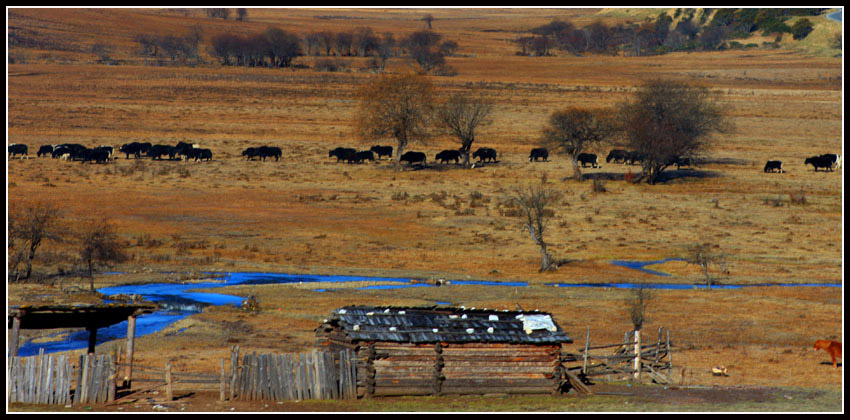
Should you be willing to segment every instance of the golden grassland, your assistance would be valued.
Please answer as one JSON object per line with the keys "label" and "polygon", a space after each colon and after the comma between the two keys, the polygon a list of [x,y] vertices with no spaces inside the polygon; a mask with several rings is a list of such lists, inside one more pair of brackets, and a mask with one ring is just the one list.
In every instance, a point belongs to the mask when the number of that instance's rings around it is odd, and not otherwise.
{"label": "golden grassland", "polygon": [[[233,344],[292,352],[313,346],[313,328],[335,308],[349,304],[427,305],[439,300],[470,307],[513,309],[516,304],[549,312],[579,342],[587,325],[597,343],[619,341],[630,326],[625,308],[627,291],[555,288],[544,284],[647,281],[697,283],[702,279],[697,267],[676,261],[652,267],[674,275],[663,279],[610,264],[611,260],[656,260],[686,256],[688,246],[707,240],[728,254],[729,275],[718,277],[724,283],[837,283],[843,281],[843,171],[817,173],[802,164],[806,156],[843,150],[842,60],[785,49],[670,54],[656,57],[519,57],[511,43],[516,33],[560,17],[587,24],[605,14],[595,9],[427,9],[435,17],[434,29],[461,46],[460,56],[447,59],[458,75],[431,78],[441,93],[470,89],[494,102],[493,123],[481,129],[474,146],[495,147],[501,162],[470,170],[433,163],[433,155],[457,143],[445,136],[409,148],[427,152],[429,169],[395,171],[388,161],[348,166],[326,156],[336,145],[364,149],[389,139],[360,139],[354,134],[355,88],[379,76],[363,72],[325,73],[304,70],[144,66],[134,54],[133,35],[146,31],[177,34],[201,24],[206,37],[221,31],[259,31],[272,24],[298,32],[367,26],[401,35],[424,27],[422,10],[250,9],[248,22],[214,21],[194,10],[116,9],[14,9],[9,12],[10,29],[39,31],[81,46],[106,41],[127,65],[100,66],[84,51],[20,51],[27,60],[7,66],[7,143],[27,143],[32,158],[7,160],[7,205],[46,202],[57,204],[69,226],[93,214],[111,220],[127,245],[130,262],[115,269],[127,275],[97,277],[98,284],[173,278],[184,272],[252,271],[528,281],[527,288],[464,286],[373,291],[340,288],[319,293],[303,287],[272,285],[239,288],[232,293],[258,296],[262,311],[248,314],[233,308],[213,308],[173,326],[185,333],[141,337],[136,352],[141,364],[160,365],[169,359],[214,370]],[[685,368],[686,384],[771,385],[842,389],[841,371],[821,363],[829,357],[810,349],[815,338],[841,339],[843,328],[842,288],[770,288],[657,291],[647,328],[667,327],[680,347],[673,362]],[[700,167],[675,171],[672,180],[653,186],[607,180],[604,193],[594,193],[590,181],[574,182],[570,162],[557,154],[547,163],[529,163],[527,158],[551,112],[567,106],[610,107],[628,98],[641,81],[660,77],[687,81],[719,91],[735,130],[716,138]],[[173,144],[187,140],[213,150],[213,162],[170,162],[119,158],[103,166],[34,157],[40,144],[120,145],[132,141]],[[512,188],[541,180],[564,193],[546,236],[555,257],[571,260],[553,273],[537,273],[540,255],[505,202]],[[9,286],[7,304],[79,297],[60,296],[61,286]],[[282,161],[247,162],[239,155],[246,146],[273,144],[284,149]],[[40,254],[51,271],[73,256],[71,244],[46,243]],[[639,168],[607,164],[584,172],[591,176],[636,172]],[[764,174],[761,167],[769,158],[785,161],[785,174]],[[708,370],[719,363],[730,367],[731,377],[717,379]],[[411,70],[400,57],[389,61],[391,73]],[[806,204],[792,203],[790,194],[803,192]]]}

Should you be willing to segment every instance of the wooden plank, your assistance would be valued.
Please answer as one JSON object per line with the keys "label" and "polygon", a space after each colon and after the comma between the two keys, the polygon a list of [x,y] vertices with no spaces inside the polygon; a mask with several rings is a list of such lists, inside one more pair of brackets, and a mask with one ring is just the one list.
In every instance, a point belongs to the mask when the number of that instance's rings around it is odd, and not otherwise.
{"label": "wooden plank", "polygon": [[19,358],[12,354],[9,359],[9,380],[8,397],[8,401],[12,403],[18,402],[17,399],[17,393],[18,373],[17,362]]}
{"label": "wooden plank", "polygon": [[76,386],[73,399],[73,404],[77,404],[81,403],[81,391],[82,389],[84,365],[83,360],[84,356],[82,354],[79,358],[78,371]]}
{"label": "wooden plank", "polygon": [[165,377],[166,389],[166,401],[170,402],[173,401],[173,391],[172,368],[172,362],[168,361],[166,365]]}

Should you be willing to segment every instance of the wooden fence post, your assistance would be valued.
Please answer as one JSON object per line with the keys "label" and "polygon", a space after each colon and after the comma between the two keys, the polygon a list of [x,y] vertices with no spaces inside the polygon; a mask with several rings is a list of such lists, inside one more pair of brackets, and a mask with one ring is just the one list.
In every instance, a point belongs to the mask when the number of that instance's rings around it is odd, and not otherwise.
{"label": "wooden fence post", "polygon": [[11,335],[9,341],[9,353],[10,357],[16,357],[18,353],[19,344],[20,324],[21,323],[20,316],[15,316],[13,319],[13,325]]}
{"label": "wooden fence post", "polygon": [[633,378],[639,381],[641,377],[641,359],[640,361],[641,353],[641,331],[636,329],[634,333],[635,335],[635,341],[634,372]]}
{"label": "wooden fence post", "polygon": [[220,378],[220,401],[225,401],[226,397],[226,386],[225,363],[225,359],[223,358],[221,359]]}
{"label": "wooden fence post", "polygon": [[134,353],[135,330],[136,322],[136,316],[132,315],[128,317],[127,338],[127,347],[126,360],[124,370],[123,386],[130,389],[132,385],[132,368]]}
{"label": "wooden fence post", "polygon": [[172,363],[170,360],[166,365],[165,377],[166,387],[166,401],[173,401],[172,373]]}
{"label": "wooden fence post", "polygon": [[586,338],[583,361],[582,373],[586,375],[587,371],[588,354],[590,329],[588,325],[587,327]]}

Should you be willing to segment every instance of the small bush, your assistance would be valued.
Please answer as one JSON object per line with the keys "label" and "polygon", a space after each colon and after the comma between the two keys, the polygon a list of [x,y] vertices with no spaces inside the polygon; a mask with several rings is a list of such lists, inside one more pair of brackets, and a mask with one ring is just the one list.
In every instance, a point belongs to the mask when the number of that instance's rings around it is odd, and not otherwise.
{"label": "small bush", "polygon": [[794,204],[803,205],[807,204],[807,200],[805,192],[801,187],[800,191],[798,192],[793,192],[789,193],[790,201]]}

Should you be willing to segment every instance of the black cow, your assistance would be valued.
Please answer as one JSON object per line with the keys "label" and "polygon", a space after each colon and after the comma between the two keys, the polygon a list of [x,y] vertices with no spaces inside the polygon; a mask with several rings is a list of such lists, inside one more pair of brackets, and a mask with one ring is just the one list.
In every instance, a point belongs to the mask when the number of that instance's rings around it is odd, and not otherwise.
{"label": "black cow", "polygon": [[545,148],[535,148],[530,151],[529,161],[537,161],[538,158],[540,158],[544,161],[548,161],[548,150]]}
{"label": "black cow", "polygon": [[198,149],[197,145],[192,144],[180,141],[174,148],[174,155],[178,156],[182,156],[187,160],[191,157],[189,156],[195,154],[191,151],[194,149]]}
{"label": "black cow", "polygon": [[241,155],[246,157],[247,160],[253,160],[254,157],[257,156],[257,148],[253,147],[249,147],[249,148],[244,149]]}
{"label": "black cow", "polygon": [[491,161],[495,162],[497,159],[497,153],[494,149],[490,148],[480,148],[473,153],[473,158],[479,159],[479,162]]}
{"label": "black cow", "polygon": [[109,161],[110,157],[108,149],[99,147],[94,149],[87,149],[79,153],[77,157],[81,158],[81,163],[90,162],[101,163],[105,163]]}
{"label": "black cow", "polygon": [[409,151],[411,152],[405,152],[400,158],[400,162],[407,162],[410,164],[418,163],[420,162],[424,164],[426,160],[426,156],[425,153],[419,152]]}
{"label": "black cow", "polygon": [[185,155],[187,160],[189,159],[193,159],[197,162],[198,161],[205,160],[210,161],[212,158],[212,153],[210,149],[202,148],[192,148],[191,150],[187,150]]}
{"label": "black cow", "polygon": [[627,163],[628,158],[630,153],[626,150],[620,149],[614,149],[609,152],[606,158],[606,163],[614,162],[617,163]]}
{"label": "black cow", "polygon": [[841,156],[836,154],[823,154],[819,156],[832,162],[834,168],[836,168],[840,167],[841,161]]}
{"label": "black cow", "polygon": [[54,149],[54,145],[41,145],[37,153],[37,156],[40,157],[48,155],[51,155]]}
{"label": "black cow", "polygon": [[682,166],[691,166],[693,161],[691,158],[687,157],[673,157],[668,160],[667,163],[668,166],[672,165],[676,165],[678,171]]}
{"label": "black cow", "polygon": [[365,151],[360,151],[356,153],[354,159],[356,163],[360,163],[367,160],[370,161],[375,161],[375,154],[373,151],[369,150],[363,150]]}
{"label": "black cow", "polygon": [[806,158],[803,164],[807,165],[811,164],[816,172],[820,168],[824,168],[828,171],[831,171],[837,160],[828,155],[823,155]]}
{"label": "black cow", "polygon": [[275,161],[279,161],[282,155],[282,151],[279,147],[271,146],[260,146],[257,150],[258,155],[264,162],[267,157],[274,157]]}
{"label": "black cow", "polygon": [[173,159],[176,153],[175,146],[157,144],[159,145],[154,145],[148,150],[147,155],[153,159],[161,160],[163,156],[168,155],[169,159]]}
{"label": "black cow", "polygon": [[454,160],[456,164],[459,163],[461,156],[460,152],[457,150],[444,150],[435,155],[435,160],[439,160],[440,162],[444,164],[451,160]]}
{"label": "black cow", "polygon": [[28,152],[28,147],[24,144],[19,144],[13,143],[8,146],[8,152],[12,158],[17,155],[27,156]]}
{"label": "black cow", "polygon": [[72,150],[68,147],[64,145],[59,145],[54,148],[53,152],[51,152],[51,158],[63,157],[66,156],[70,158]]}
{"label": "black cow", "polygon": [[375,145],[370,148],[370,151],[374,152],[379,160],[382,156],[386,156],[391,159],[393,148],[392,146],[387,146]]}
{"label": "black cow", "polygon": [[350,162],[354,160],[356,157],[357,152],[356,149],[350,148],[341,147],[337,147],[336,149],[329,151],[329,157],[336,157],[338,162],[342,161],[346,161]]}
{"label": "black cow", "polygon": [[629,151],[628,154],[627,159],[627,163],[630,165],[638,164],[642,162],[643,160],[643,156],[640,152],[634,151]]}
{"label": "black cow", "polygon": [[586,153],[581,153],[577,156],[577,160],[581,165],[582,167],[586,167],[587,164],[590,164],[594,168],[598,168],[598,158],[596,154]]}
{"label": "black cow", "polygon": [[777,160],[770,160],[772,161],[767,161],[764,169],[764,173],[777,171],[778,173],[782,173],[784,172],[782,168],[782,162]]}
{"label": "black cow", "polygon": [[143,153],[146,154],[150,148],[150,144],[146,142],[147,146],[142,143],[138,142],[133,142],[122,145],[119,149],[119,153],[125,153],[127,160],[131,154],[135,156],[135,158],[139,158]]}

